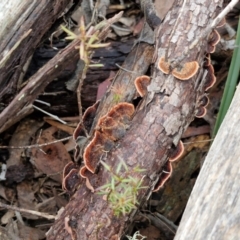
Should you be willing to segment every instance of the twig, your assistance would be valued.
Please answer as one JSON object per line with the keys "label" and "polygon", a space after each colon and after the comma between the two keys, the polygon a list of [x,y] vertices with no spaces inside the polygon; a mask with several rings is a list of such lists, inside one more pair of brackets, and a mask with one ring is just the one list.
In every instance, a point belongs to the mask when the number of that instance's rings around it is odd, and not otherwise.
{"label": "twig", "polygon": [[16,211],[24,213],[28,213],[34,215],[45,218],[49,220],[54,220],[56,216],[45,213],[32,210],[29,210],[21,208],[15,206],[11,206],[0,202],[0,207],[7,209]]}
{"label": "twig", "polygon": [[72,136],[70,136],[65,138],[64,138],[50,142],[41,144],[37,144],[25,146],[0,146],[0,149],[26,149],[37,148],[41,147],[46,146],[60,142],[62,142],[68,140],[72,138]]}
{"label": "twig", "polygon": [[64,124],[68,124],[66,122],[62,120],[57,116],[50,113],[34,105],[32,105],[33,107],[34,108],[44,113],[49,116],[50,116],[56,120]]}

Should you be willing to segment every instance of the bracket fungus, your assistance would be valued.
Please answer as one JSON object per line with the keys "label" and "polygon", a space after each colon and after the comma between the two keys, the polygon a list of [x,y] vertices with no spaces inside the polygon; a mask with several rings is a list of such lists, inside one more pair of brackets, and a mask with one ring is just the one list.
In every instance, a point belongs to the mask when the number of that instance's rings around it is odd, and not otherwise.
{"label": "bracket fungus", "polygon": [[195,117],[200,118],[204,117],[206,115],[207,111],[207,110],[204,106],[200,106],[198,109],[196,115],[195,113]]}
{"label": "bracket fungus", "polygon": [[165,58],[163,57],[162,56],[159,60],[158,67],[163,73],[168,74],[170,73],[170,63],[165,61]]}
{"label": "bracket fungus", "polygon": [[90,182],[89,178],[90,178],[92,173],[88,170],[86,166],[84,166],[79,170],[79,174],[82,178],[86,179],[86,187],[92,191],[93,193],[94,191],[94,189]]}
{"label": "bracket fungus", "polygon": [[174,68],[172,72],[172,75],[178,79],[183,80],[187,80],[194,76],[197,72],[199,68],[199,65],[197,61],[191,61],[193,62],[188,62],[186,63],[181,67]]}
{"label": "bracket fungus", "polygon": [[206,68],[208,72],[205,79],[204,88],[205,91],[209,90],[215,83],[216,82],[216,78],[214,74],[214,69],[211,63],[207,68]]}
{"label": "bracket fungus", "polygon": [[184,151],[184,146],[182,141],[180,140],[177,145],[170,154],[169,161],[172,162],[176,161],[177,160],[183,155]]}
{"label": "bracket fungus", "polygon": [[97,101],[95,104],[87,108],[83,115],[82,120],[84,126],[88,133],[90,132],[91,128],[93,122],[99,105],[100,101]]}
{"label": "bracket fungus", "polygon": [[105,135],[105,136],[113,141],[116,141],[122,138],[125,134],[126,130],[123,124],[120,122],[115,121],[113,118],[106,115],[99,119],[97,126],[97,130],[98,130]]}
{"label": "bracket fungus", "polygon": [[199,104],[200,106],[207,107],[209,103],[209,98],[205,95],[200,99]]}
{"label": "bracket fungus", "polygon": [[161,174],[153,190],[153,192],[156,192],[160,190],[160,189],[170,177],[172,173],[172,167],[171,162],[167,161],[163,167],[162,173]]}
{"label": "bracket fungus", "polygon": [[84,151],[83,157],[84,161],[86,167],[90,172],[95,173],[98,166],[98,164],[102,157],[104,153],[108,152],[110,147],[114,146],[113,145],[113,142],[109,139],[103,134],[102,135],[99,131],[95,131],[94,137],[93,138],[89,144],[86,147]]}
{"label": "bracket fungus", "polygon": [[143,75],[138,77],[137,77],[134,82],[136,88],[138,93],[141,97],[144,97],[147,93],[147,87],[150,83],[150,81],[151,81],[149,76]]}
{"label": "bracket fungus", "polygon": [[208,40],[208,42],[206,52],[208,53],[212,53],[214,52],[216,47],[215,46],[217,45],[221,38],[217,30],[214,29],[210,34]]}
{"label": "bracket fungus", "polygon": [[63,190],[65,190],[69,192],[73,192],[76,188],[79,185],[80,181],[78,173],[78,170],[76,169],[72,169],[63,180],[62,186]]}

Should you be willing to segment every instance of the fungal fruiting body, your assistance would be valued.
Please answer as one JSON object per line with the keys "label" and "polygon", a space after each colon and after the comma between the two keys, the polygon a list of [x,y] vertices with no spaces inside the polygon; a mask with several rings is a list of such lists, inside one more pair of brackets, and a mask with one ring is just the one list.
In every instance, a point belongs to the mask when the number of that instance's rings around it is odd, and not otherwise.
{"label": "fungal fruiting body", "polygon": [[94,191],[94,189],[92,185],[91,184],[89,179],[90,179],[92,173],[88,170],[86,166],[84,166],[79,170],[79,174],[82,178],[86,179],[86,187],[92,191],[93,193]]}
{"label": "fungal fruiting body", "polygon": [[204,88],[205,91],[209,90],[215,83],[216,82],[216,78],[214,73],[214,69],[211,63],[207,68],[206,66],[207,71],[208,71],[205,79]]}
{"label": "fungal fruiting body", "polygon": [[172,75],[178,79],[183,80],[187,80],[194,76],[197,72],[199,68],[199,65],[197,61],[191,61],[193,62],[188,62],[183,65],[183,66],[178,68],[178,67],[173,69],[172,74]]}
{"label": "fungal fruiting body", "polygon": [[207,107],[209,103],[209,99],[205,94],[200,100],[199,104],[200,103],[199,105],[205,107]]}
{"label": "fungal fruiting body", "polygon": [[116,141],[122,138],[125,134],[126,130],[123,124],[114,120],[113,118],[107,115],[101,118],[100,118],[97,125],[100,132],[104,134],[106,136],[113,141]]}
{"label": "fungal fruiting body", "polygon": [[211,53],[213,53],[215,51],[215,47],[218,43],[220,40],[220,36],[217,30],[214,29],[209,36],[208,41],[207,48],[206,52]]}
{"label": "fungal fruiting body", "polygon": [[170,73],[170,63],[166,62],[164,57],[161,57],[159,60],[158,67],[163,73],[168,74]]}
{"label": "fungal fruiting body", "polygon": [[109,142],[110,141],[106,136],[97,131],[96,130],[94,136],[92,140],[87,146],[84,151],[83,157],[84,161],[86,167],[90,172],[95,173],[98,166],[98,163],[106,150],[105,148],[105,144],[109,145],[108,141]]}
{"label": "fungal fruiting body", "polygon": [[63,180],[62,186],[63,190],[66,190],[70,192],[73,192],[76,188],[80,181],[78,174],[78,170],[76,169],[72,169]]}
{"label": "fungal fruiting body", "polygon": [[99,119],[96,128],[93,139],[91,141],[86,147],[84,151],[83,157],[84,161],[86,167],[90,172],[95,173],[99,162],[103,154],[111,150],[114,146],[114,142],[117,141],[123,137],[125,133],[127,128],[129,127],[130,121],[132,117],[135,110],[133,105],[129,103],[120,103],[115,106],[104,116]]}
{"label": "fungal fruiting body", "polygon": [[182,141],[180,140],[176,147],[175,146],[170,154],[169,161],[172,162],[176,161],[177,160],[183,155],[184,151],[184,146]]}
{"label": "fungal fruiting body", "polygon": [[97,101],[95,104],[89,107],[88,107],[84,113],[83,118],[82,116],[83,120],[82,121],[84,126],[88,133],[90,132],[92,124],[96,114],[97,109],[99,105],[100,101]]}
{"label": "fungal fruiting body", "polygon": [[135,79],[134,83],[137,91],[140,96],[143,97],[147,94],[147,87],[150,83],[150,77],[145,75],[141,76],[140,76]]}
{"label": "fungal fruiting body", "polygon": [[196,114],[195,113],[195,117],[200,118],[204,117],[206,115],[207,111],[207,109],[203,106],[199,106],[199,107]]}
{"label": "fungal fruiting body", "polygon": [[167,161],[163,167],[162,173],[161,174],[158,180],[158,181],[155,186],[153,192],[156,192],[160,190],[160,189],[170,177],[172,173],[172,167],[171,162]]}

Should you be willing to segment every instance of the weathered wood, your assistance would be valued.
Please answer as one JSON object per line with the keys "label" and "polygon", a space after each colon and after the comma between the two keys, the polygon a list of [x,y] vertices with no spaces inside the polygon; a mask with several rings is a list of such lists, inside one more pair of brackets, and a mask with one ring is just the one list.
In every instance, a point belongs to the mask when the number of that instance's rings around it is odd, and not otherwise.
{"label": "weathered wood", "polygon": [[[203,73],[201,68],[197,75],[187,81],[180,81],[176,79],[171,75],[165,75],[157,69],[158,61],[156,61],[153,71],[152,80],[147,98],[145,98],[133,119],[131,126],[124,138],[117,145],[112,152],[109,152],[104,160],[112,169],[116,169],[119,164],[119,159],[123,159],[131,172],[131,177],[135,177],[143,181],[142,185],[150,187],[139,190],[138,198],[139,202],[145,202],[151,194],[151,190],[157,180],[162,167],[169,155],[169,150],[173,144],[177,144],[182,134],[192,120],[197,109],[196,101],[204,91],[199,84]],[[117,218],[114,216],[109,204],[105,199],[95,193],[91,193],[83,183],[77,191],[59,218],[55,223],[49,233],[47,239],[51,240],[56,239],[79,239],[83,240],[88,239],[118,239],[122,236],[124,227],[130,222],[132,216],[124,216]],[[175,5],[167,15],[157,34],[159,40],[158,47],[156,54],[158,60],[164,55],[167,49],[171,60],[176,60],[177,57],[182,57],[183,50],[187,52],[183,60],[182,64],[187,62],[197,60],[201,67],[207,42],[205,38],[198,42],[191,50],[187,51],[190,44],[199,36],[200,36],[216,14],[216,10],[221,8],[222,1],[217,2],[203,1],[183,1],[187,2],[180,12],[183,0],[175,1]],[[91,184],[95,189],[105,184],[110,182],[111,175],[101,167],[98,174],[92,175],[90,179]],[[142,173],[138,173],[133,170],[135,166],[139,166],[147,171]],[[68,229],[64,228],[64,222]],[[175,29],[172,34],[171,29]]]}
{"label": "weathered wood", "polygon": [[239,223],[240,217],[240,188],[239,184],[240,180],[240,150],[239,146],[240,138],[238,127],[240,120],[239,108],[240,96],[240,87],[238,87],[229,110],[212,145],[206,158],[195,185],[191,194],[176,235],[174,239],[177,240],[183,239],[188,240],[195,240],[210,239],[223,240],[228,239],[235,240],[240,239]]}
{"label": "weathered wood", "polygon": [[[0,25],[1,25],[0,38],[0,98],[2,103],[4,99],[8,103],[16,92],[17,90],[17,83],[22,72],[23,67],[41,40],[43,35],[47,32],[52,25],[69,4],[69,0],[41,1],[11,1],[3,0],[1,3],[1,14]],[[26,34],[30,29],[30,33]]]}

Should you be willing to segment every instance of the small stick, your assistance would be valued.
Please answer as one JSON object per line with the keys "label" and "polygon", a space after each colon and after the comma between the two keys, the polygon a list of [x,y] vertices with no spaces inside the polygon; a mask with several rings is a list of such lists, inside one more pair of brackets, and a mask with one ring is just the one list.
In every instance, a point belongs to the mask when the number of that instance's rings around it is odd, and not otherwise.
{"label": "small stick", "polygon": [[51,220],[55,219],[56,216],[45,213],[32,210],[25,209],[14,206],[11,206],[0,202],[0,207],[10,210],[12,210],[24,213],[28,213],[34,215],[45,218],[49,220]]}
{"label": "small stick", "polygon": [[45,146],[46,146],[60,142],[68,140],[72,138],[72,136],[71,136],[64,138],[50,142],[41,144],[37,144],[25,146],[0,146],[0,149],[24,149],[39,148]]}

